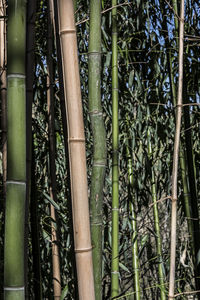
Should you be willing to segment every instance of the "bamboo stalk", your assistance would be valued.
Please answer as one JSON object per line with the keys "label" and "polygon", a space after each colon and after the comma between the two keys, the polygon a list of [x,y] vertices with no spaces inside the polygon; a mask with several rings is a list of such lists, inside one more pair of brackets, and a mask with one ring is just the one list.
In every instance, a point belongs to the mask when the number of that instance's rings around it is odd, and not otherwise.
{"label": "bamboo stalk", "polygon": [[[191,195],[188,184],[187,175],[187,163],[183,147],[181,140],[180,141],[180,147],[179,156],[181,173],[183,188],[184,207],[187,220],[188,229],[190,237],[191,237],[190,242],[193,262],[195,266],[196,262],[196,245],[194,244],[198,243],[199,237],[195,242],[194,224],[195,220],[193,221],[191,201]],[[169,49],[169,51],[167,51],[167,60],[170,82],[170,88],[171,92],[172,102],[175,108],[177,102],[176,99],[176,88],[175,84],[173,71],[172,60],[171,50]],[[168,38],[167,35],[165,40],[166,44],[166,48],[171,48],[170,47]],[[166,22],[163,22],[163,27],[166,32],[168,31],[167,25]],[[198,285],[199,287],[199,281],[197,277],[196,279],[195,277],[197,290],[199,290]],[[175,9],[177,6],[174,2],[174,9],[176,14],[177,14],[177,9]],[[164,17],[164,12],[163,3],[162,1],[161,3],[163,14]],[[175,31],[178,32],[178,26]],[[175,22],[176,27],[178,23]],[[176,39],[178,37],[177,33],[176,35]]]}
{"label": "bamboo stalk", "polygon": [[183,49],[184,39],[183,41],[184,35],[184,2],[185,1],[181,0],[180,7],[180,16],[179,23],[180,21],[179,34],[179,68],[178,91],[178,96],[176,112],[176,126],[174,146],[173,164],[172,177],[172,201],[171,224],[171,236],[170,259],[170,267],[169,288],[169,298],[174,299],[175,271],[176,247],[176,225],[177,203],[177,186],[178,168],[179,152],[180,132],[181,128],[182,100],[183,76]]}
{"label": "bamboo stalk", "polygon": [[129,208],[131,219],[132,228],[133,232],[132,237],[132,254],[133,258],[132,262],[134,278],[134,284],[135,300],[140,300],[141,298],[140,285],[140,272],[138,254],[138,242],[137,238],[138,234],[137,227],[137,216],[135,210],[135,199],[134,195],[133,178],[133,170],[132,159],[131,154],[129,148],[128,142],[127,140],[126,149],[126,153],[128,165],[128,171],[129,185],[130,197],[131,197],[130,201]]}
{"label": "bamboo stalk", "polygon": [[119,182],[118,159],[118,138],[119,134],[118,115],[118,60],[117,37],[117,10],[116,6],[117,4],[117,0],[112,0],[112,6],[114,7],[112,10],[112,149],[113,153],[112,158],[112,254],[111,277],[111,297],[117,296],[119,292],[119,232]]}
{"label": "bamboo stalk", "polygon": [[75,250],[76,256],[78,280],[79,296],[80,300],[95,299],[92,257],[92,252],[90,232],[89,212],[87,184],[86,158],[85,147],[85,141],[83,117],[82,108],[80,83],[77,52],[76,30],[75,29],[73,4],[73,0],[60,0],[58,3],[59,21],[59,25],[62,55],[64,80],[66,105],[67,109],[69,148],[71,184],[74,233]]}
{"label": "bamboo stalk", "polygon": [[[6,23],[4,18],[0,18],[0,46],[1,44],[0,51],[0,75],[1,73],[0,82],[0,97],[1,101],[2,119],[1,123],[2,133],[2,154],[3,176],[3,190],[4,200],[6,196],[6,187],[7,165],[7,133],[6,106],[6,90],[7,86],[6,81],[6,66],[7,62],[6,51],[7,53],[6,44]],[[1,0],[0,3],[0,17],[5,17],[6,15],[6,4],[5,0]]]}
{"label": "bamboo stalk", "polygon": [[6,300],[24,299],[24,225],[25,211],[26,189],[26,124],[25,77],[25,43],[26,11],[26,2],[23,0],[10,0],[8,10],[9,19],[8,20],[8,58],[7,93],[7,176],[6,206],[5,227],[5,246],[4,251],[5,255],[4,262],[4,296]]}
{"label": "bamboo stalk", "polygon": [[[54,102],[54,90],[53,83],[54,85],[53,76],[53,61],[52,57],[53,51],[53,24],[52,11],[52,7],[50,3],[48,3],[48,28],[47,51],[47,95],[48,117],[48,124],[50,152],[49,151],[50,173],[50,196],[57,204],[56,187],[56,167],[55,163],[56,155],[56,148],[55,129],[55,125]],[[55,300],[60,299],[61,295],[61,287],[60,264],[59,251],[57,233],[55,226],[56,220],[56,214],[55,209],[52,204],[50,206],[51,217],[53,221],[51,226],[52,238],[52,255],[53,275],[54,297]]]}
{"label": "bamboo stalk", "polygon": [[75,287],[74,292],[74,298],[77,299],[78,297],[77,275],[76,272],[76,265],[74,249],[73,225],[72,218],[72,205],[71,201],[70,180],[70,172],[69,161],[68,140],[67,123],[66,114],[66,110],[64,90],[63,74],[61,49],[59,33],[58,17],[57,0],[51,0],[50,3],[52,7],[54,27],[54,36],[56,43],[56,47],[57,59],[59,62],[59,64],[57,64],[58,69],[59,85],[59,95],[61,110],[61,114],[63,133],[64,137],[65,155],[67,174],[67,183],[68,187],[67,194],[67,204],[69,215],[69,223],[68,221],[71,242],[70,253],[72,264],[71,277],[74,278],[74,283]]}
{"label": "bamboo stalk", "polygon": [[90,0],[90,27],[89,50],[88,54],[89,56],[89,111],[92,129],[93,139],[93,161],[90,194],[90,211],[91,229],[93,252],[94,284],[95,282],[95,300],[102,300],[102,228],[103,224],[102,220],[103,196],[103,190],[105,173],[106,163],[106,135],[102,113],[101,100],[101,0]]}
{"label": "bamboo stalk", "polygon": [[[151,189],[152,199],[154,204],[153,209],[154,207],[154,218],[156,242],[157,253],[158,259],[158,270],[160,286],[160,298],[161,300],[165,300],[166,298],[165,284],[164,279],[163,268],[162,249],[162,243],[160,231],[159,213],[158,210],[157,198],[156,187],[154,170],[152,164],[151,169]],[[151,141],[151,136],[150,127],[148,127],[147,133],[148,153],[149,160],[151,160],[153,155]],[[147,113],[148,117],[150,117],[150,114],[149,107],[147,107],[148,112]]]}

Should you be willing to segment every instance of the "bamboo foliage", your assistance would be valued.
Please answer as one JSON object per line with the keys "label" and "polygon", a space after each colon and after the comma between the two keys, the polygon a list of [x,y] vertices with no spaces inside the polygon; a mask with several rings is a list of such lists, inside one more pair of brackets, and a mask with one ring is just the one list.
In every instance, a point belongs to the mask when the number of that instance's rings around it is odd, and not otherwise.
{"label": "bamboo foliage", "polygon": [[102,115],[101,100],[101,23],[101,1],[91,0],[90,3],[90,23],[89,56],[89,111],[92,128],[93,139],[94,143],[93,148],[93,161],[90,198],[91,231],[92,236],[93,256],[94,277],[95,287],[95,299],[102,300],[102,224],[103,190],[106,162],[106,134]]}
{"label": "bamboo foliage", "polygon": [[26,2],[23,0],[18,1],[10,0],[8,10],[9,17],[8,24],[8,56],[7,91],[7,167],[7,181],[6,204],[5,229],[5,242],[4,287],[4,291],[5,299],[24,299],[24,224],[25,210],[26,188],[26,123],[25,114],[26,110],[25,91],[25,37],[26,15]]}
{"label": "bamboo foliage", "polygon": [[[52,59],[53,51],[53,26],[52,9],[52,5],[48,2],[48,29],[47,52],[47,95],[48,117],[49,144],[50,153],[49,151],[50,178],[50,196],[56,204],[57,203],[56,186],[56,167],[55,163],[56,155],[56,148],[55,129],[54,104],[53,69],[53,57]],[[55,300],[60,299],[61,293],[61,285],[60,266],[59,251],[57,234],[56,225],[56,214],[54,206],[51,203],[50,208],[52,223],[51,227],[52,235],[52,255],[53,275],[54,297]]]}
{"label": "bamboo foliage", "polygon": [[114,297],[118,295],[119,291],[119,242],[118,238],[119,234],[119,182],[118,159],[118,140],[119,136],[118,113],[118,61],[117,38],[117,7],[116,9],[117,2],[116,0],[112,0],[112,6],[114,7],[112,10],[112,152],[113,150],[112,159],[112,245],[111,280],[111,296]]}
{"label": "bamboo foliage", "polygon": [[173,164],[172,177],[172,201],[171,224],[171,237],[170,260],[170,268],[169,289],[169,299],[174,297],[175,273],[176,246],[176,232],[177,198],[177,187],[178,169],[179,151],[180,135],[181,125],[182,103],[182,99],[183,77],[183,56],[184,22],[184,2],[185,1],[181,0],[180,11],[180,16],[179,20],[180,24],[179,29],[179,68],[178,91],[178,96],[176,112],[176,126],[174,146]]}
{"label": "bamboo foliage", "polygon": [[89,210],[87,188],[86,156],[85,151],[85,141],[83,117],[82,112],[81,95],[79,73],[77,52],[76,29],[75,31],[74,16],[73,1],[69,0],[66,1],[62,0],[58,2],[59,22],[59,26],[62,54],[63,68],[65,92],[66,105],[67,109],[68,130],[69,146],[70,167],[71,181],[72,203],[73,214],[74,236],[78,280],[79,298],[84,300],[87,299],[95,299],[94,288],[93,268],[92,261],[92,251],[90,233]]}

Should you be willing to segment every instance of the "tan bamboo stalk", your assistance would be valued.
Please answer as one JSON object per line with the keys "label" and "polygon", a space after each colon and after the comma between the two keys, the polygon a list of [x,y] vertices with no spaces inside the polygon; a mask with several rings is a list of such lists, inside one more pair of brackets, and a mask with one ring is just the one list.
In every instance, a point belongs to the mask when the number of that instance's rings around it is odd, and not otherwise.
{"label": "tan bamboo stalk", "polygon": [[66,193],[67,208],[69,216],[69,230],[71,243],[70,252],[70,256],[72,265],[71,276],[74,280],[75,287],[74,290],[74,299],[78,299],[78,290],[77,281],[76,266],[74,248],[73,226],[72,217],[72,205],[71,201],[70,178],[69,158],[68,143],[68,138],[66,112],[64,89],[63,75],[62,60],[60,40],[59,34],[58,13],[57,4],[57,0],[50,0],[50,4],[52,8],[53,22],[54,32],[54,36],[56,47],[57,60],[59,63],[57,66],[58,70],[59,86],[59,95],[61,111],[62,126],[64,139],[65,155],[67,175],[67,181],[68,189]]}
{"label": "tan bamboo stalk", "polygon": [[59,23],[59,27],[62,53],[65,95],[67,111],[68,131],[69,154],[70,166],[72,202],[74,233],[74,240],[76,257],[78,281],[79,297],[80,300],[91,300],[95,299],[93,270],[92,259],[92,253],[89,216],[88,193],[86,162],[85,143],[84,126],[83,119],[80,84],[77,47],[76,33],[74,19],[74,13],[73,0],[58,0]]}
{"label": "tan bamboo stalk", "polygon": [[177,203],[177,190],[178,168],[179,153],[180,135],[181,126],[182,104],[182,100],[183,78],[183,61],[184,27],[184,0],[181,0],[180,7],[180,16],[179,20],[180,24],[179,29],[179,68],[178,91],[178,97],[176,111],[176,126],[174,146],[173,162],[172,181],[172,201],[171,224],[171,237],[170,260],[170,267],[169,288],[169,299],[174,299],[175,272],[176,248],[176,225]]}
{"label": "tan bamboo stalk", "polygon": [[[49,143],[50,149],[49,153],[50,171],[50,197],[57,203],[56,188],[56,172],[55,157],[56,149],[55,128],[54,105],[53,70],[53,61],[52,57],[53,49],[53,24],[52,7],[50,3],[48,3],[48,28],[47,51],[47,94],[48,116]],[[54,295],[54,299],[56,300],[60,299],[61,295],[61,285],[60,266],[59,251],[57,233],[55,226],[56,220],[56,215],[54,206],[50,204],[50,210],[52,221],[51,228],[52,250],[53,279]]]}
{"label": "tan bamboo stalk", "polygon": [[7,128],[6,123],[6,59],[7,61],[6,54],[6,23],[4,18],[2,18],[6,16],[6,4],[5,0],[0,0],[0,53],[0,83],[1,81],[0,90],[1,105],[2,115],[2,121],[1,125],[2,131],[2,154],[3,176],[3,188],[4,200],[5,198],[6,189],[7,159],[7,151],[6,132]]}

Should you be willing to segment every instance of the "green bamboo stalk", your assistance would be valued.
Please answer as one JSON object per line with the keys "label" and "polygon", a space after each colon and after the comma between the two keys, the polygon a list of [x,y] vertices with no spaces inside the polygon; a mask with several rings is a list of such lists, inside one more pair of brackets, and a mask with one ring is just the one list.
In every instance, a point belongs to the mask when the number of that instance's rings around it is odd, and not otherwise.
{"label": "green bamboo stalk", "polygon": [[[156,238],[156,243],[158,262],[158,270],[160,286],[160,298],[161,300],[165,300],[166,298],[165,284],[164,279],[163,268],[162,249],[162,243],[160,231],[159,212],[158,214],[157,196],[156,189],[155,176],[153,166],[151,166],[151,188],[152,198],[154,206],[153,205],[154,213],[155,232]],[[151,134],[150,127],[148,127],[147,133],[148,153],[149,160],[151,160],[153,155],[151,141]],[[149,107],[147,108],[148,112],[147,115],[150,116]]]}
{"label": "green bamboo stalk", "polygon": [[118,145],[119,143],[118,138],[119,134],[118,115],[118,60],[117,37],[117,10],[116,6],[117,4],[117,0],[112,0],[112,6],[114,7],[112,10],[112,149],[113,153],[112,160],[112,255],[111,278],[111,297],[117,296],[119,292],[119,231],[119,181],[118,158]]}
{"label": "green bamboo stalk", "polygon": [[5,255],[4,274],[4,294],[6,300],[24,299],[24,224],[25,210],[26,188],[26,118],[25,83],[25,41],[26,11],[26,1],[22,0],[10,0],[8,8],[8,64],[7,87],[7,145],[7,184],[6,205],[5,228],[5,247],[4,251]]}
{"label": "green bamboo stalk", "polygon": [[89,113],[91,122],[93,138],[93,161],[90,194],[90,206],[91,228],[91,234],[93,250],[93,265],[94,273],[95,295],[96,300],[102,300],[102,228],[103,224],[102,219],[103,197],[103,191],[106,163],[106,135],[102,113],[101,100],[101,0],[90,0],[90,28],[89,51]]}
{"label": "green bamboo stalk", "polygon": [[140,283],[140,271],[139,267],[138,250],[138,242],[137,238],[138,234],[137,227],[137,216],[135,210],[135,200],[134,193],[133,178],[134,180],[133,173],[133,168],[131,154],[129,148],[128,142],[127,140],[126,147],[126,152],[128,167],[129,188],[130,192],[131,200],[130,198],[129,209],[131,218],[132,230],[133,231],[132,238],[132,263],[134,278],[134,282],[135,300],[141,300]]}

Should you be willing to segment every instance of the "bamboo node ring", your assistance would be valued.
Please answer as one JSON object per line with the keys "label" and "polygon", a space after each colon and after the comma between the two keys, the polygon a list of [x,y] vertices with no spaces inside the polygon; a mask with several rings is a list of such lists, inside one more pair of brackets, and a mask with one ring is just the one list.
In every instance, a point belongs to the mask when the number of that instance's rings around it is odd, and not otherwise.
{"label": "bamboo node ring", "polygon": [[119,272],[117,271],[112,271],[111,274],[117,274],[118,276]]}
{"label": "bamboo node ring", "polygon": [[24,290],[24,286],[20,286],[22,287],[4,287],[4,290],[7,291],[11,291],[22,290],[23,291]]}
{"label": "bamboo node ring", "polygon": [[85,142],[85,138],[69,138],[69,143],[76,142],[83,142],[84,143]]}
{"label": "bamboo node ring", "polygon": [[172,202],[176,202],[178,199],[177,198],[173,198],[172,196],[171,200]]}
{"label": "bamboo node ring", "polygon": [[75,253],[77,253],[88,252],[92,250],[92,247],[88,247],[90,248],[85,248],[75,249]]}
{"label": "bamboo node ring", "polygon": [[61,35],[65,33],[67,34],[68,33],[74,33],[77,31],[74,29],[62,29],[64,30],[60,30],[59,33]]}

